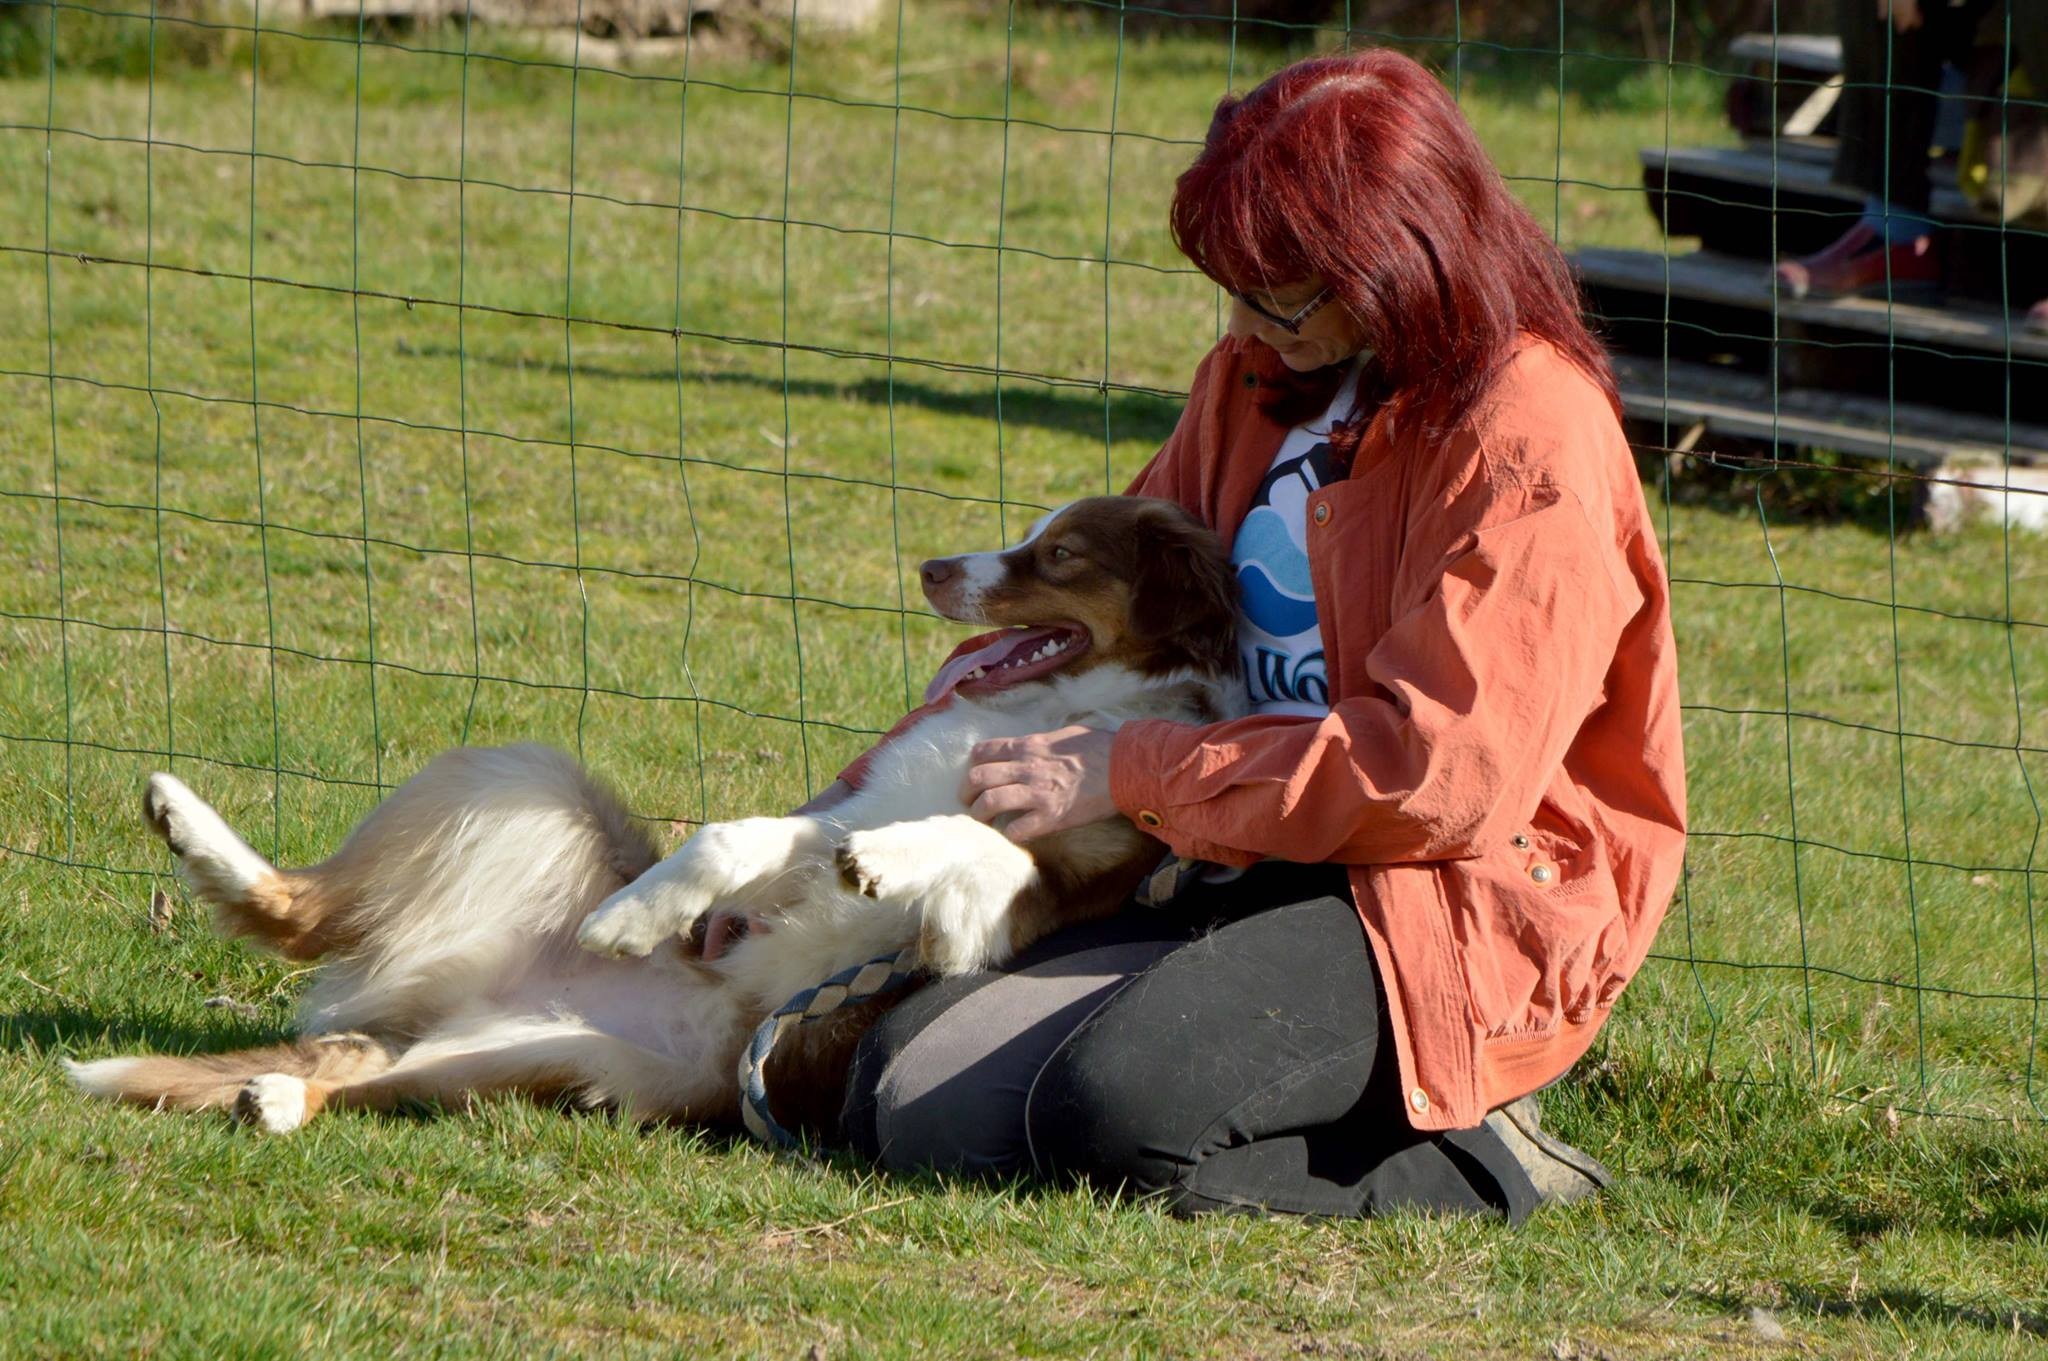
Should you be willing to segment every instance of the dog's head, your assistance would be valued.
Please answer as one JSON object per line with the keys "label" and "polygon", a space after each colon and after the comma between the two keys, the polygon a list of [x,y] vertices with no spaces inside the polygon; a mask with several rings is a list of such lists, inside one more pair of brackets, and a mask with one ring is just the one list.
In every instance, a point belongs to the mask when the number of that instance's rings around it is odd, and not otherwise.
{"label": "dog's head", "polygon": [[1172,502],[1143,497],[1105,496],[1080,500],[1042,518],[1020,544],[1010,550],[933,559],[921,566],[923,592],[940,615],[965,623],[1006,626],[1009,631],[993,643],[948,664],[933,689],[974,697],[1053,675],[1072,676],[1113,663],[1147,678],[1185,671],[1216,680],[1235,673],[1236,578],[1216,536]]}

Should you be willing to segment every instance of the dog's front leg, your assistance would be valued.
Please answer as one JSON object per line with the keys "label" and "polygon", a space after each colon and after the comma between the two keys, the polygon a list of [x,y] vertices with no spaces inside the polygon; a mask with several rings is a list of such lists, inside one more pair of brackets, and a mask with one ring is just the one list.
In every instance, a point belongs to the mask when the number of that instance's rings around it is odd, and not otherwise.
{"label": "dog's front leg", "polygon": [[946,975],[976,971],[1002,963],[1012,954],[1013,906],[1037,885],[1040,873],[1030,852],[969,815],[934,816],[849,834],[835,855],[842,883],[866,896],[902,905],[918,915],[920,952],[927,967]]}
{"label": "dog's front leg", "polygon": [[666,938],[687,932],[701,915],[722,899],[757,896],[762,883],[805,862],[819,863],[829,847],[824,827],[811,817],[752,818],[704,826],[675,853],[605,900],[584,919],[577,935],[580,946],[595,953],[613,956],[646,956]]}

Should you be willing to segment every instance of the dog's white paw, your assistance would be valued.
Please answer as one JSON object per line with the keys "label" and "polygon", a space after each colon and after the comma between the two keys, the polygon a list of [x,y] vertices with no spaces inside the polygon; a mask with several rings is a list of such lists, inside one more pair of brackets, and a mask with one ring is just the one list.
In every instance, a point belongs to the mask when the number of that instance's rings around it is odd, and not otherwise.
{"label": "dog's white paw", "polygon": [[955,895],[940,895],[924,904],[919,939],[919,958],[926,968],[941,976],[978,972],[1003,964],[1011,955],[1011,922],[1006,903]]}
{"label": "dog's white paw", "polygon": [[275,869],[236,834],[215,810],[175,776],[159,772],[148,779],[142,804],[148,821],[178,858],[180,871],[195,893],[208,901],[241,902],[278,877]]}
{"label": "dog's white paw", "polygon": [[918,920],[919,949],[925,965],[942,974],[973,972],[1004,962],[1011,953],[1012,907],[1037,874],[1031,855],[990,828],[966,815],[948,815],[848,833],[834,855],[839,879],[848,890],[911,910]]}
{"label": "dog's white paw", "polygon": [[617,958],[649,956],[663,941],[687,931],[710,904],[677,883],[670,882],[645,885],[636,883],[610,896],[585,918],[578,929],[578,944],[587,952]]}
{"label": "dog's white paw", "polygon": [[943,869],[944,855],[920,825],[911,823],[850,832],[835,852],[835,865],[842,884],[850,890],[871,898],[906,901],[918,898],[933,888],[935,874]]}
{"label": "dog's white paw", "polygon": [[250,1079],[237,1095],[232,1111],[233,1119],[269,1134],[279,1135],[291,1132],[303,1125],[307,1114],[307,1086],[302,1078],[281,1073],[269,1073]]}

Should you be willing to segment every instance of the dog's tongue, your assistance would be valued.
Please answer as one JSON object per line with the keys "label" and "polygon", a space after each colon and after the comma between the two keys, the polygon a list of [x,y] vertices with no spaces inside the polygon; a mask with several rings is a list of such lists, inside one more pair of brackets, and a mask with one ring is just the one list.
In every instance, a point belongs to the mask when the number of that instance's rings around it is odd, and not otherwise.
{"label": "dog's tongue", "polygon": [[1029,652],[1060,634],[1061,630],[1054,628],[1019,628],[1009,629],[983,646],[947,662],[928,685],[924,698],[927,705],[951,694],[976,668],[985,668],[993,676],[1001,662],[1022,650]]}
{"label": "dog's tongue", "polygon": [[701,958],[707,963],[717,960],[750,934],[763,929],[743,914],[715,909],[706,920],[705,935]]}

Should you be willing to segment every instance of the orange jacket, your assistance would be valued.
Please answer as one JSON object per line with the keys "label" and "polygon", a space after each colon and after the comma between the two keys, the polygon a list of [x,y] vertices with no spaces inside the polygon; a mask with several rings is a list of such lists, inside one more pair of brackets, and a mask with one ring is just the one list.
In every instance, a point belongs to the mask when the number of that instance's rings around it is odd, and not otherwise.
{"label": "orange jacket", "polygon": [[[1384,412],[1368,428],[1348,477],[1310,496],[1309,556],[1333,706],[1328,717],[1256,716],[1204,728],[1151,719],[1124,725],[1112,746],[1111,787],[1117,807],[1182,855],[1242,866],[1262,857],[1345,864],[1386,992],[1410,1122],[1419,1129],[1459,1128],[1563,1073],[1584,1051],[1649,948],[1681,869],[1685,802],[1677,680],[1666,576],[1635,468],[1614,410],[1596,385],[1546,344],[1526,343],[1449,437],[1427,443]],[[1255,405],[1254,340],[1224,339],[1202,362],[1178,427],[1129,490],[1178,501],[1230,542],[1287,431]]]}

